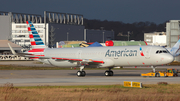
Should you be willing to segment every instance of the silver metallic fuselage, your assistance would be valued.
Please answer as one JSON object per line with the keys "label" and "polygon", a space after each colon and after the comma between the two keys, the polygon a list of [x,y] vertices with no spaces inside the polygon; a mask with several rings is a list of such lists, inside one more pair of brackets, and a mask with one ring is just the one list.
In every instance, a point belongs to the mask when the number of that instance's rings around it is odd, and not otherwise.
{"label": "silver metallic fuselage", "polygon": [[[94,64],[88,66],[102,67],[106,67],[125,66],[154,66],[171,63],[174,59],[174,57],[169,53],[161,53],[157,54],[156,51],[159,50],[166,50],[165,48],[156,46],[117,46],[118,47],[115,46],[111,47],[95,47],[75,48],[59,48],[49,49],[49,48],[44,50],[44,53],[40,53],[42,54],[46,57],[62,57],[66,58],[83,59],[91,59],[102,60],[105,62],[102,64]],[[56,66],[65,67],[74,67],[78,66],[78,63],[75,61],[64,60],[48,59],[43,59],[39,61]],[[141,52],[143,52],[144,56],[141,55]],[[143,49],[141,50],[140,51],[140,47]]]}

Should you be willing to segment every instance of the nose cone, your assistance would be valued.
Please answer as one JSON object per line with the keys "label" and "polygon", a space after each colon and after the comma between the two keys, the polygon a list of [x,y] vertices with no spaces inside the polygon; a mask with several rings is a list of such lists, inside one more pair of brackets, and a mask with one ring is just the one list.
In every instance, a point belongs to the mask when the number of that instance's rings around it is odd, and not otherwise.
{"label": "nose cone", "polygon": [[166,58],[166,60],[169,64],[170,63],[174,61],[174,55],[173,57],[170,53]]}

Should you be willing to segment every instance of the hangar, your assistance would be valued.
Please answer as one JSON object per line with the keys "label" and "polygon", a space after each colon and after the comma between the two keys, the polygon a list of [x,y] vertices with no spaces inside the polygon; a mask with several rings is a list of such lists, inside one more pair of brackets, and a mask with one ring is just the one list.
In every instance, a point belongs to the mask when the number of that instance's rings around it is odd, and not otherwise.
{"label": "hangar", "polygon": [[[24,49],[29,49],[30,47],[30,43],[29,34],[27,30],[27,26],[26,21],[31,21],[34,25],[41,38],[47,47],[56,47],[56,43],[62,41],[84,41],[89,40],[102,42],[102,40],[106,41],[108,39],[114,39],[114,32],[112,31],[101,30],[99,31],[94,31],[94,36],[96,37],[90,37],[90,31],[86,31],[85,26],[83,26],[83,15],[79,14],[75,14],[65,13],[56,12],[44,11],[44,16],[36,14],[17,13],[15,12],[6,12],[0,11],[0,40],[7,40],[20,46]],[[2,51],[1,52],[2,55],[3,51],[2,47],[1,47]]]}
{"label": "hangar", "polygon": [[[30,44],[30,40],[28,34],[29,36],[26,26],[26,21],[30,21],[29,20],[33,22],[35,27],[40,35],[40,36],[45,44],[50,47],[54,47],[54,46],[56,42],[65,41],[80,41],[93,40],[94,42],[94,37],[90,37],[89,34],[91,32],[85,31],[85,26],[83,26],[83,15],[78,14],[62,13],[56,12],[44,11],[44,16],[35,14],[16,13],[12,12],[0,12],[0,31],[0,35],[3,36],[0,40],[4,39],[9,40],[23,47],[28,47]],[[99,31],[94,31],[96,39],[95,41],[100,41],[102,40],[106,41],[106,39],[114,39],[114,32],[112,31],[101,30]],[[99,34],[101,34],[104,33],[103,35],[104,37],[99,36]]]}

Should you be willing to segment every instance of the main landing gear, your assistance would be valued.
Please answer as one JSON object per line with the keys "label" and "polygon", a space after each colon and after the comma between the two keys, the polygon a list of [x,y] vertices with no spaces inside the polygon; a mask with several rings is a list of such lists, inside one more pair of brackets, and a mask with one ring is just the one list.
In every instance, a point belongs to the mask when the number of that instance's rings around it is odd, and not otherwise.
{"label": "main landing gear", "polygon": [[79,77],[83,77],[87,74],[86,73],[83,69],[84,69],[84,66],[80,66],[80,71],[77,71],[77,76]]}
{"label": "main landing gear", "polygon": [[[80,66],[80,70],[76,72],[78,73],[76,73],[78,77],[83,77],[87,74],[86,73],[83,69],[84,69],[84,66]],[[111,69],[113,68],[109,68],[109,70],[106,70],[104,74],[106,76],[113,76],[114,74],[112,70]]]}
{"label": "main landing gear", "polygon": [[112,70],[111,69],[113,68],[109,68],[109,70],[106,70],[104,74],[106,76],[113,76],[113,74],[114,74]]}

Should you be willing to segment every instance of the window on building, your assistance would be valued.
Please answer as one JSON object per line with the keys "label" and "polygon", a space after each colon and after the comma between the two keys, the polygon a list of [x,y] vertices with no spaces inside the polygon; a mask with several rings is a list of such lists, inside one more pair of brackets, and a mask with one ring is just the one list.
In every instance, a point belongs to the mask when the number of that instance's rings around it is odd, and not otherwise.
{"label": "window on building", "polygon": [[30,40],[25,40],[25,42],[30,42]]}
{"label": "window on building", "polygon": [[147,42],[150,42],[152,40],[150,39],[146,39]]}
{"label": "window on building", "polygon": [[20,35],[17,37],[25,37],[25,35]]}
{"label": "window on building", "polygon": [[15,42],[21,42],[21,40],[15,40]]}

